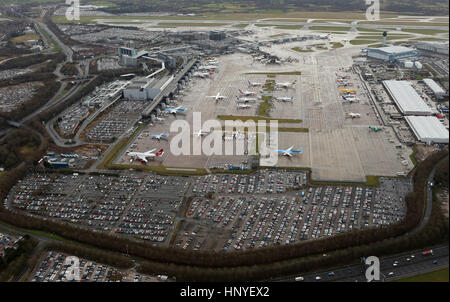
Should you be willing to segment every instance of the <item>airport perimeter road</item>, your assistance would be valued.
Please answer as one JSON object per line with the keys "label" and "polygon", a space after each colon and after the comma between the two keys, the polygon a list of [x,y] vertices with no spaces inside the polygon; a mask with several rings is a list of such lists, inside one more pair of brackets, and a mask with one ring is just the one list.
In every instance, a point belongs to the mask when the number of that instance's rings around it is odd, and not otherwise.
{"label": "airport perimeter road", "polygon": [[[390,281],[436,270],[437,269],[448,267],[449,263],[449,247],[446,245],[433,248],[433,255],[425,256],[421,255],[424,250],[417,250],[409,253],[405,253],[380,259],[381,281]],[[294,282],[296,277],[302,276],[305,282],[367,282],[365,275],[365,269],[362,263],[314,273],[310,273],[303,275],[299,274],[288,278],[280,279],[274,281],[290,282]],[[437,260],[437,264],[433,264],[434,260]]]}

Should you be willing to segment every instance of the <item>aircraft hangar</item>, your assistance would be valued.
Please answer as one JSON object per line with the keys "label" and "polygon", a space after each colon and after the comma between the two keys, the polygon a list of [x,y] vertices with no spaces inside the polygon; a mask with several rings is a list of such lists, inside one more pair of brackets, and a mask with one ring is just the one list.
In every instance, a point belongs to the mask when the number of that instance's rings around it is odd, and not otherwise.
{"label": "aircraft hangar", "polygon": [[428,144],[435,143],[449,143],[449,132],[439,120],[439,119],[433,116],[406,116],[405,118],[412,130],[416,136],[420,141]]}

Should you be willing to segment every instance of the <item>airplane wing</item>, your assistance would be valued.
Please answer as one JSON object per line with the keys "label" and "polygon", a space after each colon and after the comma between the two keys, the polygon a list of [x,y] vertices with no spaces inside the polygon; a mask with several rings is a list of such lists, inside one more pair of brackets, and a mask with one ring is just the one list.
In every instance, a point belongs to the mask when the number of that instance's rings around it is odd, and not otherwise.
{"label": "airplane wing", "polygon": [[291,151],[292,150],[294,146],[292,146],[285,151]]}
{"label": "airplane wing", "polygon": [[147,160],[145,156],[140,154],[136,156],[142,161],[145,162],[147,162]]}
{"label": "airplane wing", "polygon": [[289,152],[286,152],[282,154],[290,157],[294,156],[293,155],[293,154]]}

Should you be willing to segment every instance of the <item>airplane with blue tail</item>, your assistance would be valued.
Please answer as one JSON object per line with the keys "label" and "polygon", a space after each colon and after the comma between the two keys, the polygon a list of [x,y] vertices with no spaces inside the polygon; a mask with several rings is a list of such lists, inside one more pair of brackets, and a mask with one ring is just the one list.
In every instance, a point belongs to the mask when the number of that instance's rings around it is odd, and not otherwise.
{"label": "airplane with blue tail", "polygon": [[278,150],[275,152],[280,153],[284,156],[288,156],[291,157],[302,153],[303,151],[303,147],[301,147],[297,150],[291,150],[295,147],[293,146],[292,146],[286,150]]}
{"label": "airplane with blue tail", "polygon": [[169,133],[167,132],[165,133],[155,135],[151,135],[151,138],[155,139],[159,140],[158,141],[162,139],[166,139],[169,135]]}

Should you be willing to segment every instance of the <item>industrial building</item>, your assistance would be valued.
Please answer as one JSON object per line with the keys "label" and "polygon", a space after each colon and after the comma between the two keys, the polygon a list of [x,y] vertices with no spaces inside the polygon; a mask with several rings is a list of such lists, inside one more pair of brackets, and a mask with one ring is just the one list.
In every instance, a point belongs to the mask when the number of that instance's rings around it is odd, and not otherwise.
{"label": "industrial building", "polygon": [[422,51],[426,51],[436,53],[438,54],[449,55],[449,42],[431,42],[421,41],[416,44],[416,48]]}
{"label": "industrial building", "polygon": [[431,109],[423,100],[420,96],[412,86],[410,82],[406,81],[387,80],[382,82],[383,85],[394,101],[402,114],[407,115],[432,115],[433,113]]}
{"label": "industrial building", "polygon": [[384,61],[389,62],[395,62],[407,60],[417,60],[418,56],[418,51],[407,47],[399,46],[386,46],[388,47],[374,48],[367,48],[367,58],[375,59]]}
{"label": "industrial building", "polygon": [[419,141],[429,144],[436,143],[442,143],[449,144],[449,132],[439,120],[439,119],[433,116],[407,116],[405,118],[412,130],[415,135]]}
{"label": "industrial building", "polygon": [[435,96],[439,99],[443,98],[446,94],[444,90],[432,79],[424,79],[423,81],[426,86],[432,91]]}
{"label": "industrial building", "polygon": [[139,100],[152,100],[156,98],[159,94],[166,86],[170,84],[173,79],[173,76],[169,77],[170,76],[166,76],[160,79],[141,77],[137,77],[133,79],[129,86],[124,89],[123,93],[124,99]]}

